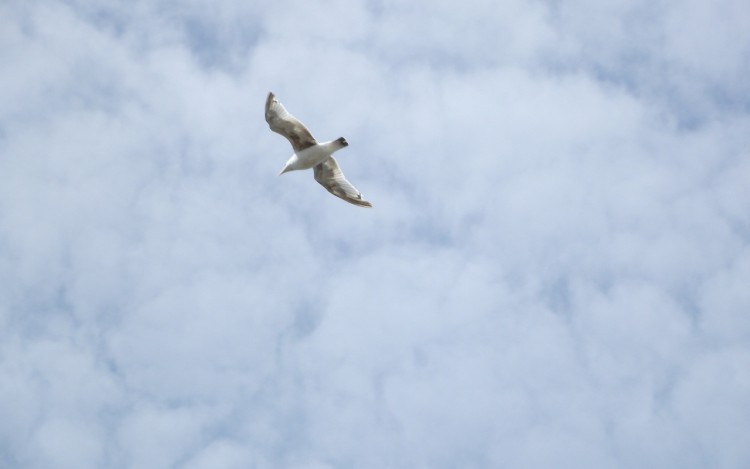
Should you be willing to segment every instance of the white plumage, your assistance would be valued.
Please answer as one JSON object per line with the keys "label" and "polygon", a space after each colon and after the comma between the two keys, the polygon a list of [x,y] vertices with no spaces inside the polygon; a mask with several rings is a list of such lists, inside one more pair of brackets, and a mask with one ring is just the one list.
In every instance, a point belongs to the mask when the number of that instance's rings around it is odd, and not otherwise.
{"label": "white plumage", "polygon": [[282,135],[291,143],[294,153],[289,159],[278,175],[295,170],[314,169],[314,178],[318,182],[332,194],[352,204],[364,207],[373,206],[367,201],[362,199],[362,195],[345,177],[338,164],[332,155],[337,151],[349,145],[343,136],[335,140],[319,143],[315,139],[305,125],[288,112],[284,107],[275,97],[274,93],[269,93],[265,107],[265,118],[271,130]]}

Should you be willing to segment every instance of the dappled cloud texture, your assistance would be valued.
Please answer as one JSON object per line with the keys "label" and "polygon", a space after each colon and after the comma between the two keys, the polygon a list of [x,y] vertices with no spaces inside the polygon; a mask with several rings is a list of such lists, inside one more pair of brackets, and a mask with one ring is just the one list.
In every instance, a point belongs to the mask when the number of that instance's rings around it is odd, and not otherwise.
{"label": "dappled cloud texture", "polygon": [[[0,379],[0,466],[19,468],[243,468],[750,467],[750,27],[747,1],[464,1],[138,1],[128,2],[12,0],[0,3]],[[365,212],[329,196],[306,171],[275,176],[292,151],[264,122],[263,103],[271,90],[323,141],[345,136],[350,145],[336,157],[375,208]]]}

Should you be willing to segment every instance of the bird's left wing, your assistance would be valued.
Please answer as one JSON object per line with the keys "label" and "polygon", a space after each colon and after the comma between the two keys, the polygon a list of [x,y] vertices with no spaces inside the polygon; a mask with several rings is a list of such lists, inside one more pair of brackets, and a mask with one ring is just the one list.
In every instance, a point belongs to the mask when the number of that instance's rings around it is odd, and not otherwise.
{"label": "bird's left wing", "polygon": [[291,144],[296,153],[304,149],[317,144],[315,139],[305,125],[286,110],[284,106],[277,100],[274,94],[270,92],[268,95],[265,107],[265,118],[271,130],[287,138]]}
{"label": "bird's left wing", "polygon": [[335,159],[331,156],[323,162],[314,167],[314,178],[319,183],[327,190],[334,195],[350,203],[364,207],[372,207],[371,203],[362,199],[362,195],[345,177],[343,173],[340,169]]}

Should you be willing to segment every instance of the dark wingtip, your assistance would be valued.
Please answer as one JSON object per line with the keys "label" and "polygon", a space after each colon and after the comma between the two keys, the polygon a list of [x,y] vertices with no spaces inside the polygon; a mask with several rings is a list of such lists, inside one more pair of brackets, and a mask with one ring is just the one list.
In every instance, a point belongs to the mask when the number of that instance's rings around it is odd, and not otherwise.
{"label": "dark wingtip", "polygon": [[365,200],[361,199],[361,195],[360,193],[358,201],[357,199],[351,199],[350,202],[361,207],[368,208],[372,208],[372,204],[369,202]]}
{"label": "dark wingtip", "polygon": [[343,147],[347,147],[349,145],[345,138],[343,137],[339,137],[337,140],[337,142],[341,144]]}
{"label": "dark wingtip", "polygon": [[265,119],[270,125],[271,121],[270,120],[272,117],[271,109],[275,100],[275,96],[273,92],[269,92],[265,105]]}

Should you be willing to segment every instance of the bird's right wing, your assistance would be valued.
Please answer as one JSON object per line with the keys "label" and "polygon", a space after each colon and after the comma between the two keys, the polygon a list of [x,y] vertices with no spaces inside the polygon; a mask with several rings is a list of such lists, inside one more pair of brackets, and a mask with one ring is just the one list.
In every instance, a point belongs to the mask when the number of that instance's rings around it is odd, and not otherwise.
{"label": "bird's right wing", "polygon": [[282,135],[289,140],[295,152],[298,152],[304,149],[317,144],[317,142],[303,123],[290,114],[280,102],[276,99],[274,94],[270,92],[267,98],[265,109],[265,118],[271,130]]}
{"label": "bird's right wing", "polygon": [[335,159],[331,156],[323,162],[314,167],[314,179],[332,194],[350,203],[364,207],[372,207],[371,203],[362,199],[362,195],[344,176]]}

